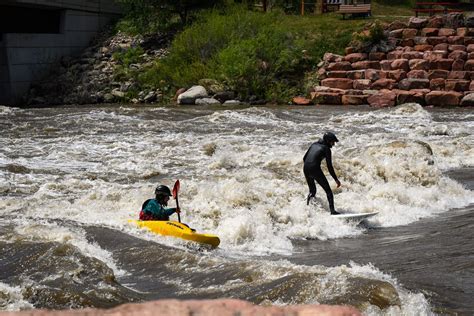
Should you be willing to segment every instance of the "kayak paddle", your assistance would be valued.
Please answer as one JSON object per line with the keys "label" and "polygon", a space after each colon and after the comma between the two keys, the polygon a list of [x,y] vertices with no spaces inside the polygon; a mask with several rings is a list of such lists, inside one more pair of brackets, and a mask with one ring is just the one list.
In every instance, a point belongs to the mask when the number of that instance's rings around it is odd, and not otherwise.
{"label": "kayak paddle", "polygon": [[[175,183],[172,192],[173,197],[176,201],[176,207],[179,208],[178,191],[179,193],[180,183],[178,178]],[[178,214],[178,220],[181,224],[180,216],[180,213],[176,213]]]}

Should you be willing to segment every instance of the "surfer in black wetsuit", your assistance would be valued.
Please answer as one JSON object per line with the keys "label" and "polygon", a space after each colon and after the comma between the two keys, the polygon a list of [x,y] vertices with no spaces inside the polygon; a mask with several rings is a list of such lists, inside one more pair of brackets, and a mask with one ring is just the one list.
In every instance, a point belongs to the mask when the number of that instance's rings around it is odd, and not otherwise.
{"label": "surfer in black wetsuit", "polygon": [[321,161],[326,158],[327,167],[329,172],[335,181],[339,189],[341,184],[336,175],[332,165],[331,148],[338,140],[335,134],[331,132],[326,132],[323,137],[323,138],[312,144],[306,153],[303,158],[304,164],[303,170],[309,189],[309,194],[307,198],[307,206],[309,203],[310,199],[315,197],[316,189],[315,181],[325,190],[329,204],[330,211],[332,215],[340,214],[334,210],[334,199],[332,191],[326,178],[321,169]]}

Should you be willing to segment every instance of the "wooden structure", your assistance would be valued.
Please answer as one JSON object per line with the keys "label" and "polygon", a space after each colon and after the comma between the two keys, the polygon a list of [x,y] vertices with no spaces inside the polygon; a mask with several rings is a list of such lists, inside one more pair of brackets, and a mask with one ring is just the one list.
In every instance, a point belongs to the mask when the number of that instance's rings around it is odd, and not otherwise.
{"label": "wooden structure", "polygon": [[463,11],[455,8],[458,4],[459,6],[459,1],[445,2],[429,1],[431,2],[423,1],[417,1],[414,8],[415,16],[417,16],[417,18],[420,13],[426,13],[430,15],[431,16],[437,13],[442,13],[446,14],[452,12],[461,12]]}
{"label": "wooden structure", "polygon": [[342,14],[343,18],[344,20],[346,15],[346,14],[351,15],[361,15],[365,17],[371,16],[371,4],[369,3],[357,3],[357,2],[353,4],[341,4],[338,11],[336,11],[337,13]]}

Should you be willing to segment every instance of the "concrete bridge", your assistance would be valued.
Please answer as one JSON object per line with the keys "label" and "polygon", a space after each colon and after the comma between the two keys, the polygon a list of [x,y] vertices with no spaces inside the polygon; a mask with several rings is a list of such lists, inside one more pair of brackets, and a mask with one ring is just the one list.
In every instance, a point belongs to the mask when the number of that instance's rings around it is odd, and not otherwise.
{"label": "concrete bridge", "polygon": [[108,23],[119,16],[120,11],[114,0],[0,0],[0,105],[21,105],[21,97],[26,93],[33,82],[41,79],[61,57],[79,54],[90,42],[93,37]]}

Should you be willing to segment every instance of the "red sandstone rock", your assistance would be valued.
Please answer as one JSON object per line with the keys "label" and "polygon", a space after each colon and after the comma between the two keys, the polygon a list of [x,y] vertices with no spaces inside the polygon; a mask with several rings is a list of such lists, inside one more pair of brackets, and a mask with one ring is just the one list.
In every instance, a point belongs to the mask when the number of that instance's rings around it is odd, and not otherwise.
{"label": "red sandstone rock", "polygon": [[418,36],[414,38],[415,45],[425,45],[429,44],[427,42],[427,38],[428,37]]}
{"label": "red sandstone rock", "polygon": [[409,68],[412,70],[429,70],[430,66],[430,62],[428,60],[422,59],[413,59],[409,61]]}
{"label": "red sandstone rock", "polygon": [[421,31],[421,36],[425,37],[429,37],[438,36],[438,28],[423,28]]}
{"label": "red sandstone rock", "polygon": [[367,79],[372,80],[370,81],[375,81],[382,78],[381,73],[383,73],[379,70],[371,69],[366,69],[365,72],[364,78]]}
{"label": "red sandstone rock", "polygon": [[402,38],[405,39],[413,39],[417,34],[418,30],[413,28],[404,28],[402,32]]}
{"label": "red sandstone rock", "polygon": [[393,51],[392,51],[387,54],[387,59],[389,60],[393,60],[400,59],[403,53],[403,51],[397,50]]}
{"label": "red sandstone rock", "polygon": [[420,29],[424,27],[428,24],[428,19],[426,18],[414,17],[409,18],[408,27],[416,29]]}
{"label": "red sandstone rock", "polygon": [[345,71],[330,71],[325,74],[327,74],[327,78],[346,78],[347,76],[347,72]]}
{"label": "red sandstone rock", "polygon": [[420,45],[415,45],[414,48],[415,50],[420,52],[431,51],[433,50],[433,46],[428,44],[418,44]]}
{"label": "red sandstone rock", "polygon": [[444,20],[442,16],[433,16],[435,17],[430,17],[426,26],[427,27],[436,28],[440,28],[444,26]]}
{"label": "red sandstone rock", "polygon": [[441,78],[430,79],[430,89],[433,90],[444,90],[445,88],[445,79]]}
{"label": "red sandstone rock", "polygon": [[352,63],[352,68],[356,70],[373,69],[380,69],[380,62],[378,61],[369,61],[365,60],[367,61],[360,61]]}
{"label": "red sandstone rock", "polygon": [[409,63],[407,59],[396,59],[392,61],[391,65],[391,69],[393,70],[400,69],[405,71],[409,71],[410,70]]}
{"label": "red sandstone rock", "polygon": [[435,50],[433,51],[428,51],[424,53],[423,59],[430,61],[439,59],[446,58],[448,55],[447,50]]}
{"label": "red sandstone rock", "polygon": [[411,102],[417,103],[423,105],[425,104],[425,94],[421,92],[417,91],[398,91],[397,94],[397,101],[396,101],[398,105],[406,103],[413,103]]}
{"label": "red sandstone rock", "polygon": [[353,47],[346,47],[345,50],[345,54],[347,55],[355,52],[355,48]]}
{"label": "red sandstone rock", "polygon": [[405,38],[407,39],[402,39],[400,40],[400,44],[401,46],[413,48],[415,46],[415,42],[414,38]]}
{"label": "red sandstone rock", "polygon": [[387,26],[387,30],[390,31],[396,30],[399,29],[403,29],[408,27],[407,23],[401,21],[395,20],[397,21],[392,22]]}
{"label": "red sandstone rock", "polygon": [[311,98],[314,103],[317,104],[339,105],[341,104],[341,93],[327,92],[312,92],[311,94]]}
{"label": "red sandstone rock", "polygon": [[374,61],[380,61],[386,58],[386,53],[382,52],[372,52],[370,53],[369,54],[369,60]]}
{"label": "red sandstone rock", "polygon": [[359,90],[365,90],[370,89],[371,81],[372,80],[364,79],[360,79],[358,80],[354,80],[353,83],[353,88]]}
{"label": "red sandstone rock", "polygon": [[470,91],[474,91],[474,81],[471,81],[469,88]]}
{"label": "red sandstone rock", "polygon": [[464,37],[469,35],[468,28],[464,27],[460,27],[462,28],[457,28],[456,32],[457,36]]}
{"label": "red sandstone rock", "polygon": [[425,95],[425,100],[428,105],[441,106],[456,106],[460,104],[460,101],[463,95],[461,93],[453,91],[432,91]]}
{"label": "red sandstone rock", "polygon": [[470,85],[470,81],[468,80],[448,79],[445,82],[445,90],[451,90],[461,92],[470,90],[469,87]]}
{"label": "red sandstone rock", "polygon": [[383,71],[381,73],[381,78],[393,79],[394,80],[398,82],[399,81],[406,78],[408,73],[402,70],[398,69],[399,70]]}
{"label": "red sandstone rock", "polygon": [[292,99],[293,104],[300,105],[308,105],[312,104],[312,101],[309,99],[303,97],[297,96]]}
{"label": "red sandstone rock", "polygon": [[396,94],[394,91],[388,90],[380,90],[379,92],[368,97],[367,102],[368,102],[370,106],[377,107],[386,107],[395,106],[396,102]]}
{"label": "red sandstone rock", "polygon": [[381,62],[380,60],[380,65],[382,70],[387,71],[391,70],[391,64],[393,60],[382,60]]}
{"label": "red sandstone rock", "polygon": [[349,54],[344,57],[344,60],[349,62],[352,63],[359,61],[360,61],[364,60],[368,58],[367,54],[363,53],[351,53],[353,54]]}
{"label": "red sandstone rock", "polygon": [[446,43],[440,43],[435,45],[434,44],[433,51],[448,51],[448,44]]}
{"label": "red sandstone rock", "polygon": [[395,80],[391,79],[380,79],[371,84],[371,89],[377,90],[386,89],[392,89],[396,88],[397,85]]}
{"label": "red sandstone rock", "polygon": [[363,70],[351,70],[353,71],[348,71],[346,74],[347,78],[355,80],[358,79],[364,79],[365,73],[365,71]]}
{"label": "red sandstone rock", "polygon": [[464,44],[466,47],[471,44],[474,44],[474,37],[464,37]]}
{"label": "red sandstone rock", "polygon": [[464,45],[449,45],[448,47],[448,51],[450,52],[458,50],[462,51],[466,51],[466,46]]}
{"label": "red sandstone rock", "polygon": [[327,62],[339,62],[343,60],[343,56],[337,54],[329,53],[325,53],[323,57],[323,60]]}
{"label": "red sandstone rock", "polygon": [[471,60],[467,60],[464,65],[464,70],[469,71],[474,71],[474,59],[469,59]]}
{"label": "red sandstone rock", "polygon": [[366,95],[354,95],[351,94],[347,95],[343,95],[341,99],[343,105],[358,105],[367,104],[367,100],[368,96]]}
{"label": "red sandstone rock", "polygon": [[470,80],[470,74],[466,71],[453,71],[449,72],[447,79],[455,79],[466,80]]}
{"label": "red sandstone rock", "polygon": [[464,69],[465,61],[461,59],[457,59],[453,61],[451,69],[453,71],[462,71]]}
{"label": "red sandstone rock", "polygon": [[437,45],[442,43],[446,43],[447,42],[447,38],[445,37],[437,36],[427,37],[427,43],[431,45]]}
{"label": "red sandstone rock", "polygon": [[445,79],[448,77],[449,73],[449,71],[445,70],[431,70],[428,75],[428,79],[433,79],[440,78]]}
{"label": "red sandstone rock", "polygon": [[474,52],[474,44],[469,44],[466,49],[468,53]]}
{"label": "red sandstone rock", "polygon": [[351,89],[353,85],[353,81],[352,79],[344,78],[328,78],[321,81],[321,85],[324,86],[332,88],[343,89]]}
{"label": "red sandstone rock", "polygon": [[467,59],[474,59],[474,52],[470,52],[469,54],[468,52]]}
{"label": "red sandstone rock", "polygon": [[326,78],[327,78],[327,76],[326,69],[324,68],[320,68],[317,72],[318,79],[322,80]]}
{"label": "red sandstone rock", "polygon": [[421,52],[415,51],[411,51],[409,52],[404,52],[401,57],[403,59],[409,59],[407,60],[414,59],[422,59],[424,54]]}
{"label": "red sandstone rock", "polygon": [[456,34],[456,30],[449,28],[440,28],[438,32],[438,36],[452,36]]}
{"label": "red sandstone rock", "polygon": [[430,86],[430,80],[426,79],[407,78],[400,81],[398,85],[399,89],[404,90],[418,89],[422,89],[429,88]]}
{"label": "red sandstone rock", "polygon": [[270,316],[280,316],[289,315],[300,316],[309,315],[332,316],[363,316],[360,312],[353,307],[348,306],[312,305],[267,306],[259,306],[246,301],[234,299],[200,300],[190,300],[182,301],[170,299],[141,303],[132,303],[126,304],[110,309],[95,309],[63,310],[59,311],[49,310],[35,310],[15,312],[0,312],[0,315],[10,316],[57,316],[61,315],[68,316],[103,316],[107,315],[112,316],[150,316],[154,315],[167,316],[187,316],[191,315],[200,316],[232,316],[236,315],[245,316],[257,316],[261,315]]}
{"label": "red sandstone rock", "polygon": [[464,45],[465,39],[464,37],[460,36],[449,36],[447,40],[448,44],[455,45]]}
{"label": "red sandstone rock", "polygon": [[352,70],[351,63],[350,63],[346,61],[341,61],[339,62],[335,62],[331,63],[327,66],[327,70],[332,71],[345,71]]}
{"label": "red sandstone rock", "polygon": [[456,60],[457,59],[461,59],[466,60],[468,55],[465,51],[460,50],[456,50],[449,53],[448,58]]}
{"label": "red sandstone rock", "polygon": [[430,68],[433,69],[437,69],[446,70],[450,71],[453,63],[455,61],[452,59],[446,59],[442,58],[444,59],[433,60],[435,61],[430,61]]}
{"label": "red sandstone rock", "polygon": [[428,72],[424,70],[413,70],[409,72],[408,71],[407,76],[409,78],[424,79],[428,79]]}

